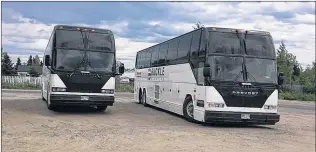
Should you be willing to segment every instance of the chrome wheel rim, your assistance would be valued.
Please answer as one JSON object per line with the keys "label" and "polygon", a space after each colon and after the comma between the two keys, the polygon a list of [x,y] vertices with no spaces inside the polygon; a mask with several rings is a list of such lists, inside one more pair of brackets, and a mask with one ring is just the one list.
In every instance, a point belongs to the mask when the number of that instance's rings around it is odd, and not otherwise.
{"label": "chrome wheel rim", "polygon": [[192,118],[193,118],[193,102],[192,101],[188,103],[186,108],[188,116]]}

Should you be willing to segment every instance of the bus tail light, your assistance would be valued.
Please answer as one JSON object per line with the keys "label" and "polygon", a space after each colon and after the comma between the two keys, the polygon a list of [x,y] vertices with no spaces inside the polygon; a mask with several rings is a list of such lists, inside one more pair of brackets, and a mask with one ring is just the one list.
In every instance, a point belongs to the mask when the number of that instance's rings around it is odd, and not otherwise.
{"label": "bus tail light", "polygon": [[224,108],[225,104],[223,103],[208,103],[208,107],[211,108]]}

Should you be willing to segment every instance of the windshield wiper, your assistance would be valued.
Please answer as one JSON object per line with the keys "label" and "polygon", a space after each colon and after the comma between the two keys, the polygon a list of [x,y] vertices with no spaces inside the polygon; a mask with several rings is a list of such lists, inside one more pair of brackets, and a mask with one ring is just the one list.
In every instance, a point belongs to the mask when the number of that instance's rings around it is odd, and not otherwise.
{"label": "windshield wiper", "polygon": [[[75,73],[82,63],[86,62],[85,61],[84,55],[82,55],[82,59],[80,63],[77,64],[77,65],[71,74],[70,74],[69,78],[71,78],[74,73]],[[83,42],[84,46],[85,44],[85,39],[81,30],[80,30]],[[85,50],[86,50],[86,49],[85,48]]]}
{"label": "windshield wiper", "polygon": [[244,43],[245,54],[249,54],[247,53],[246,44],[246,40],[248,32],[247,30],[245,33],[245,37],[243,41]]}

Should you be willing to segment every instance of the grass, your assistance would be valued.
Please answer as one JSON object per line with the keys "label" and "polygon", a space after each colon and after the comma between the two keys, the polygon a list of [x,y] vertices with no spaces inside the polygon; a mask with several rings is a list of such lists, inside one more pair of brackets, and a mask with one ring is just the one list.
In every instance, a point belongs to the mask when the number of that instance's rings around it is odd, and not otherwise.
{"label": "grass", "polygon": [[6,83],[2,84],[2,88],[5,89],[18,89],[33,90],[38,90],[42,88],[38,85],[28,84],[4,84]]}
{"label": "grass", "polygon": [[292,100],[307,101],[316,101],[316,97],[315,94],[308,93],[310,94],[305,93],[291,92],[280,92],[279,94],[279,98],[281,99],[288,100]]}
{"label": "grass", "polygon": [[[38,85],[28,84],[4,84],[6,83],[2,84],[2,89],[17,89],[34,90],[39,90],[42,88]],[[129,92],[133,93],[134,88],[133,87],[133,86],[126,84],[122,85],[124,84],[119,84],[116,88],[116,92]]]}

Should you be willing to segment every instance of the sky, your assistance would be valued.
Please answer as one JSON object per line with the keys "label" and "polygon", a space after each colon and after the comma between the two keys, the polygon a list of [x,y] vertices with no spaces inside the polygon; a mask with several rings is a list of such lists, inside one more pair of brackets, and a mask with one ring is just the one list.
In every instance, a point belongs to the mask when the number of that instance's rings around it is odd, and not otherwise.
{"label": "sky", "polygon": [[29,55],[38,55],[41,59],[54,25],[61,24],[97,27],[110,29],[114,32],[117,52],[117,59],[124,63],[126,68],[133,68],[135,59],[136,52],[140,50],[193,30],[193,25],[199,21],[206,27],[211,26],[234,28],[253,30],[264,30],[270,32],[273,38],[276,50],[279,46],[282,39],[283,40],[289,52],[294,54],[299,62],[305,66],[315,61],[315,2],[203,2],[2,2],[2,40],[3,50],[9,53],[14,63],[19,56],[23,62],[27,62]]}

